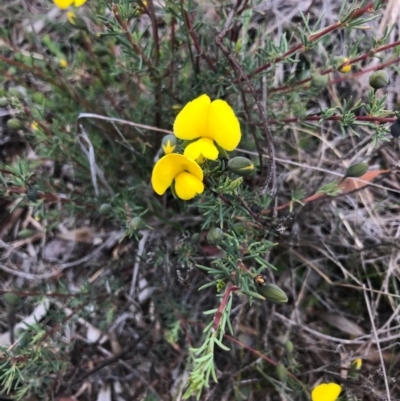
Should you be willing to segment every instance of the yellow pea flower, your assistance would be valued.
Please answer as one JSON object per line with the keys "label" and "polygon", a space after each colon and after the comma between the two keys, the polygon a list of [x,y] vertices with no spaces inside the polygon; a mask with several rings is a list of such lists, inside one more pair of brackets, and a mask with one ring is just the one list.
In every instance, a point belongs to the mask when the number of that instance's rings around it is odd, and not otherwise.
{"label": "yellow pea flower", "polygon": [[87,0],[53,0],[54,4],[61,9],[66,9],[71,6],[79,7],[83,5]]}
{"label": "yellow pea flower", "polygon": [[68,63],[67,60],[63,59],[60,59],[59,62],[59,64],[61,68],[65,68],[68,67]]}
{"label": "yellow pea flower", "polygon": [[170,153],[161,158],[156,164],[153,169],[151,181],[154,191],[159,195],[163,195],[169,187],[174,184],[175,192],[178,197],[183,200],[188,200],[193,198],[204,191],[203,176],[203,172],[200,166],[193,160],[183,155],[174,153]]}
{"label": "yellow pea flower", "polygon": [[311,395],[312,401],[336,401],[340,394],[341,390],[341,386],[335,383],[322,383],[314,388],[312,391]]}
{"label": "yellow pea flower", "polygon": [[175,120],[173,130],[176,137],[183,140],[196,140],[188,145],[185,149],[184,155],[192,159],[196,160],[203,157],[212,160],[217,160],[219,152],[215,144],[228,151],[234,150],[239,144],[241,137],[240,124],[233,110],[226,101],[218,99],[211,102],[210,98],[204,94],[190,102],[180,111]]}

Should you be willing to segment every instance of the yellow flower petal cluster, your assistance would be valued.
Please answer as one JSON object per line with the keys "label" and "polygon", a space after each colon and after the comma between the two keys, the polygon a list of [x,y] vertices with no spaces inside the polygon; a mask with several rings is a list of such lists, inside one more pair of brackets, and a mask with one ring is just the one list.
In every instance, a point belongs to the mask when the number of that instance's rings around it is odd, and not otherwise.
{"label": "yellow flower petal cluster", "polygon": [[211,102],[210,98],[204,94],[190,102],[183,108],[177,116],[174,123],[173,130],[176,137],[183,140],[197,140],[188,145],[184,152],[185,155],[196,160],[202,157],[212,160],[218,159],[218,150],[215,144],[228,151],[234,150],[239,144],[241,137],[240,124],[233,110],[226,101],[218,99]]}
{"label": "yellow flower petal cluster", "polygon": [[336,401],[340,394],[341,390],[341,386],[335,383],[322,383],[314,388],[312,391],[311,395],[312,401]]}
{"label": "yellow flower petal cluster", "polygon": [[[196,160],[200,163],[205,159],[216,160],[219,154],[218,147],[230,151],[234,150],[240,142],[241,137],[240,124],[234,112],[227,102],[219,99],[211,102],[210,98],[206,95],[202,95],[189,103],[180,111],[175,120],[173,130],[175,137],[168,135],[162,140],[162,149],[166,155],[159,160],[154,167],[151,180],[155,192],[161,196],[171,185],[180,199],[188,200],[193,198],[204,191],[203,172]],[[176,146],[176,138],[193,142],[187,145],[183,155],[172,153]]]}
{"label": "yellow flower petal cluster", "polygon": [[154,190],[158,195],[162,195],[170,186],[174,184],[176,195],[183,200],[189,200],[200,194],[204,191],[203,176],[203,172],[200,166],[193,160],[183,155],[172,153],[170,153],[161,158],[156,164],[153,170],[151,180]]}
{"label": "yellow flower petal cluster", "polygon": [[83,5],[87,0],[53,0],[54,4],[61,9],[66,9],[71,6],[79,7]]}

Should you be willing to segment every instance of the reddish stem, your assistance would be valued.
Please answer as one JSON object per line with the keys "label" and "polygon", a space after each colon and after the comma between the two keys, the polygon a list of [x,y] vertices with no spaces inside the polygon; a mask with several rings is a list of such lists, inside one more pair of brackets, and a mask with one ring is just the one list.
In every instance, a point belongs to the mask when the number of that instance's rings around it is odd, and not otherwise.
{"label": "reddish stem", "polygon": [[225,290],[223,297],[216,313],[215,313],[213,325],[212,327],[213,331],[216,331],[219,326],[221,318],[223,314],[229,299],[231,293],[239,289],[238,287],[233,284],[233,283],[229,282]]}

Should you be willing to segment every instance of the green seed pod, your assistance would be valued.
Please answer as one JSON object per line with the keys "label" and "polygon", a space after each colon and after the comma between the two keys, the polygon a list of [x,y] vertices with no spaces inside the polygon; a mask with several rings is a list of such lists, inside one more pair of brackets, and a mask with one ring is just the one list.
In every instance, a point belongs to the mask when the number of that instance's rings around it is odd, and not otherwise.
{"label": "green seed pod", "polygon": [[68,13],[67,11],[67,19],[69,24],[73,27],[77,29],[83,30],[87,30],[87,27],[85,21],[74,12],[73,11],[69,11]]}
{"label": "green seed pod", "polygon": [[196,233],[195,233],[191,236],[190,241],[190,243],[193,245],[197,246],[199,244],[200,240],[200,234]]}
{"label": "green seed pod", "polygon": [[112,207],[110,204],[106,203],[105,203],[101,205],[99,209],[99,213],[102,215],[106,215],[111,211]]}
{"label": "green seed pod", "polygon": [[207,242],[208,240],[209,244],[216,245],[220,243],[223,239],[224,234],[222,230],[220,228],[216,227],[210,229],[207,235]]}
{"label": "green seed pod", "polygon": [[287,353],[288,355],[289,353],[289,355],[293,353],[294,349],[294,345],[292,341],[289,340],[285,342],[284,347],[285,345],[285,349]]}
{"label": "green seed pod", "polygon": [[43,93],[39,92],[34,92],[32,96],[32,100],[33,99],[35,103],[42,104],[46,99],[45,95]]}
{"label": "green seed pod", "polygon": [[175,136],[171,134],[163,137],[162,142],[162,148],[165,154],[169,154],[174,152],[175,149],[177,144],[177,140]]}
{"label": "green seed pod", "polygon": [[129,223],[129,228],[135,231],[139,230],[143,225],[143,219],[142,221],[141,217],[137,216],[137,217],[132,218]]}
{"label": "green seed pod", "polygon": [[325,88],[327,86],[329,79],[329,78],[328,74],[326,74],[322,75],[318,73],[314,73],[312,76],[311,81],[311,87],[317,89]]}
{"label": "green seed pod", "polygon": [[0,100],[0,107],[7,107],[9,104],[9,102],[7,98],[5,97],[1,97]]}
{"label": "green seed pod", "polygon": [[217,147],[219,154],[219,158],[221,158],[228,159],[229,157],[229,156],[226,150],[218,145],[216,142],[215,145]]}
{"label": "green seed pod", "polygon": [[277,304],[285,303],[289,300],[286,294],[281,288],[274,284],[268,283],[261,287],[260,286],[259,292],[262,296],[266,298],[266,300]]}
{"label": "green seed pod", "polygon": [[8,95],[11,96],[18,98],[20,100],[22,100],[27,97],[27,93],[26,89],[22,86],[15,86],[17,87],[12,87],[8,89]]}
{"label": "green seed pod", "polygon": [[389,76],[386,70],[377,70],[379,71],[375,71],[370,75],[369,79],[369,83],[372,88],[376,90],[382,88],[386,87],[389,83]]}
{"label": "green seed pod", "polygon": [[6,303],[11,306],[17,306],[21,301],[21,297],[12,292],[8,292],[3,295],[3,298]]}
{"label": "green seed pod", "polygon": [[93,47],[93,53],[97,56],[101,57],[109,55],[110,53],[107,47],[99,43],[96,43]]}
{"label": "green seed pod", "polygon": [[397,138],[400,136],[400,119],[398,119],[391,125],[390,130],[390,134],[391,132],[392,137]]}
{"label": "green seed pod", "polygon": [[287,371],[283,363],[281,363],[281,362],[277,364],[276,369],[276,374],[278,378],[281,382],[286,382],[287,378]]}
{"label": "green seed pod", "polygon": [[6,123],[8,128],[16,130],[22,129],[24,126],[21,120],[20,120],[16,118],[10,118]]}
{"label": "green seed pod", "polygon": [[26,194],[29,201],[34,202],[36,202],[38,198],[37,192],[37,188],[33,185],[28,185],[27,194]]}
{"label": "green seed pod", "polygon": [[18,238],[25,239],[30,237],[34,235],[35,231],[28,229],[24,229],[20,231],[19,230],[18,235],[17,233]]}
{"label": "green seed pod", "polygon": [[239,175],[243,177],[248,175],[251,174],[254,169],[254,164],[248,158],[239,156],[233,158],[229,160],[227,166],[229,171],[233,172],[235,174]]}
{"label": "green seed pod", "polygon": [[350,177],[354,178],[363,176],[368,170],[369,167],[367,163],[358,163],[351,166],[346,170],[345,177]]}
{"label": "green seed pod", "polygon": [[29,333],[29,332],[23,330],[19,330],[21,331],[17,334],[16,332],[16,337],[19,338],[18,345],[21,347],[27,347],[30,342],[32,337]]}

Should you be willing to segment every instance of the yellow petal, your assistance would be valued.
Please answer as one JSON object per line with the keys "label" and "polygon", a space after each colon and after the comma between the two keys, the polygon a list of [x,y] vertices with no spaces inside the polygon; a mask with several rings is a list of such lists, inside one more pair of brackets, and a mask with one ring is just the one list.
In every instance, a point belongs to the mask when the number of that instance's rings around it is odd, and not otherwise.
{"label": "yellow petal", "polygon": [[54,4],[58,7],[62,9],[65,9],[69,7],[75,1],[73,0],[53,0]]}
{"label": "yellow petal", "polygon": [[315,387],[312,391],[311,395],[312,401],[336,401],[340,394],[341,390],[341,386],[335,383],[324,383]]}
{"label": "yellow petal", "polygon": [[201,180],[194,175],[184,171],[177,175],[175,179],[175,191],[178,197],[183,200],[188,200],[194,198],[197,194],[201,194],[204,190],[204,185]]}
{"label": "yellow petal", "polygon": [[83,5],[85,3],[86,3],[87,0],[74,0],[74,3],[75,7],[79,7]]}
{"label": "yellow petal", "polygon": [[206,136],[207,132],[207,124],[211,101],[207,95],[201,95],[201,96],[186,104],[184,108],[179,113],[174,121],[173,130],[176,137],[185,140],[191,140]]}
{"label": "yellow petal", "polygon": [[212,160],[216,160],[218,157],[218,150],[211,139],[207,138],[201,138],[196,141],[191,143],[185,148],[184,155],[194,160],[198,160],[200,158],[206,158]]}
{"label": "yellow petal", "polygon": [[210,108],[210,112],[208,117],[207,136],[215,140],[219,146],[228,151],[234,150],[239,144],[241,137],[240,124],[233,110],[227,102],[218,99],[212,102]]}
{"label": "yellow petal", "polygon": [[178,174],[186,171],[197,177],[200,182],[203,180],[203,172],[199,165],[194,161],[183,155],[172,153],[161,158],[156,164],[153,169],[151,180],[152,185],[155,192],[160,195],[164,194],[167,189]]}

